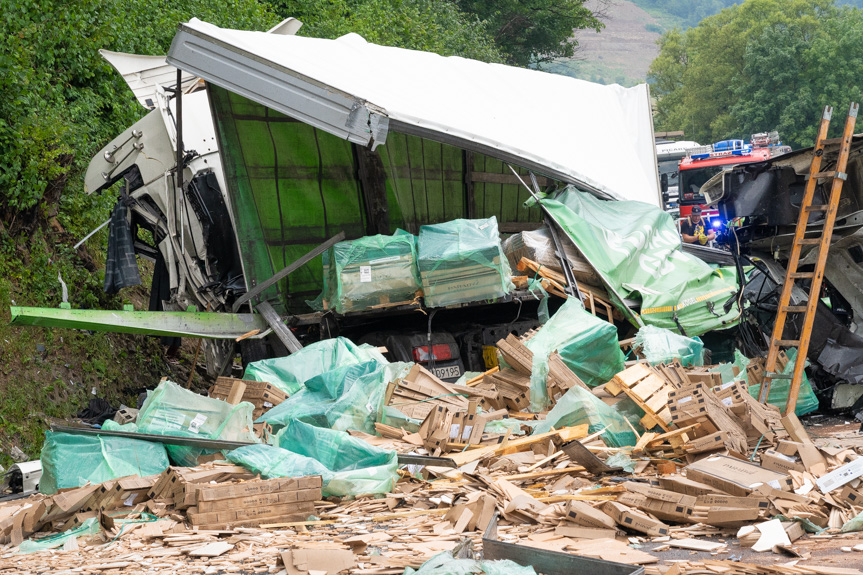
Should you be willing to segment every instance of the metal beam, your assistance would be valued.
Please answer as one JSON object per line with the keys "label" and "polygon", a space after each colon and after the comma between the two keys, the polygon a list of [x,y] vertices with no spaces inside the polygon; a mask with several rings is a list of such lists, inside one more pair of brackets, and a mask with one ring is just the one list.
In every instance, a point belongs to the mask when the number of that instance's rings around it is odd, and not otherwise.
{"label": "metal beam", "polygon": [[232,307],[233,312],[238,311],[242,305],[258,295],[288,275],[292,273],[337,243],[345,239],[345,232],[343,231],[310,251],[300,258],[277,272],[271,277],[255,286],[235,301]]}
{"label": "metal beam", "polygon": [[188,337],[219,339],[234,339],[256,329],[267,332],[269,326],[263,317],[257,314],[237,314],[206,312],[170,312],[164,311],[154,312],[132,311],[90,310],[76,310],[53,308],[19,307],[10,307],[12,325],[75,329],[104,332],[139,334],[159,336]]}

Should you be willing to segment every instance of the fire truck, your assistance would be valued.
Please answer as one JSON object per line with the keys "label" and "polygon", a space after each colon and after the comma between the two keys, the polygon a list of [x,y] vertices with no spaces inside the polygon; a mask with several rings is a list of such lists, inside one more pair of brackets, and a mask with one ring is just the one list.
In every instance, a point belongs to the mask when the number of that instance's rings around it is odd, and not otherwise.
{"label": "fire truck", "polygon": [[[680,218],[689,217],[693,206],[703,206],[706,202],[702,189],[705,184],[722,172],[728,170],[737,165],[763,161],[791,151],[790,146],[782,145],[777,131],[752,134],[749,144],[740,139],[724,140],[713,144],[689,149],[686,156],[680,160],[678,182]],[[702,217],[713,227],[721,227],[722,223],[719,219],[719,212],[714,208],[703,207]]]}

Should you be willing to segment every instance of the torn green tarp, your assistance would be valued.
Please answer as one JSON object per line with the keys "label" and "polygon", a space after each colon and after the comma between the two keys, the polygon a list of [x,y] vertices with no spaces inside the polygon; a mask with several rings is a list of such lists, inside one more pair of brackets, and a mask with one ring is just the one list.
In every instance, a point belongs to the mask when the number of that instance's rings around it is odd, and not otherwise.
{"label": "torn green tarp", "polygon": [[90,517],[82,522],[80,526],[61,532],[61,533],[38,539],[28,539],[24,541],[19,545],[17,553],[19,555],[34,553],[51,549],[56,549],[65,545],[66,541],[80,537],[96,535],[101,532],[102,526],[98,521],[98,517]]}
{"label": "torn green tarp", "polygon": [[[795,413],[798,417],[818,409],[819,402],[804,371],[798,394],[798,398],[795,408]],[[779,408],[781,412],[785,412],[792,379],[788,379],[775,379],[771,381],[767,402]],[[782,373],[789,376],[793,374],[795,360],[797,353],[797,349],[792,348],[785,350],[789,360]],[[760,394],[761,385],[752,385],[748,388],[751,396],[758,399]]]}
{"label": "torn green tarp", "polygon": [[293,394],[300,390],[304,382],[312,378],[337,368],[373,360],[387,363],[382,355],[374,348],[366,345],[358,346],[346,338],[338,337],[313,343],[286,357],[271,358],[250,363],[246,368],[243,379],[269,382],[289,395]]}
{"label": "torn green tarp", "polygon": [[675,359],[680,359],[683,366],[702,366],[704,345],[700,339],[683,336],[663,328],[648,325],[639,329],[633,343],[633,348],[641,348],[641,352],[651,365],[657,365],[663,363],[669,363]]}
{"label": "torn green tarp", "polygon": [[256,423],[267,422],[276,432],[293,420],[299,420],[316,426],[343,431],[350,429],[375,434],[375,423],[382,421],[385,395],[388,383],[405,377],[413,364],[402,363],[382,364],[375,360],[338,368],[307,380],[303,388],[283,402],[263,414]]}
{"label": "torn green tarp", "polygon": [[333,309],[339,313],[359,311],[376,305],[414,300],[421,286],[416,265],[417,253],[415,236],[399,229],[392,235],[379,235],[363,237],[355,240],[339,242],[323,254],[324,278],[323,304],[325,309]]}
{"label": "torn green tarp", "polygon": [[429,307],[439,307],[462,303],[500,298],[512,291],[511,270],[502,250],[496,217],[484,219],[471,220],[459,219],[439,224],[421,226],[418,241],[418,267],[423,288],[425,305]]}
{"label": "torn green tarp", "polygon": [[300,455],[316,460],[333,473],[326,490],[327,495],[341,496],[388,493],[392,491],[398,478],[398,461],[396,452],[382,449],[350,435],[345,432],[317,427],[298,421],[291,421],[284,429],[274,436],[271,442],[281,448]]}
{"label": "torn green tarp", "polygon": [[633,299],[641,303],[640,319],[646,324],[669,329],[691,337],[713,330],[729,328],[737,324],[740,312],[734,299],[738,289],[736,269],[729,267],[716,268],[682,251],[680,237],[670,215],[656,207],[637,201],[604,201],[569,186],[553,199],[543,199],[542,203],[603,279],[616,306],[632,320],[632,313],[619,298]]}
{"label": "torn green tarp", "polygon": [[80,487],[88,483],[94,484],[130,475],[146,476],[160,473],[169,467],[169,462],[165,447],[161,444],[120,437],[106,437],[87,435],[77,435],[47,431],[41,452],[42,475],[39,485],[40,493],[53,494],[59,489]]}
{"label": "torn green tarp", "polygon": [[[252,415],[255,406],[248,402],[231,405],[224,401],[205,397],[183,388],[171,381],[163,381],[155,390],[148,392],[148,396],[141,408],[136,422],[139,432],[167,436],[191,437],[256,443],[260,440],[253,434]],[[178,465],[194,467],[200,455],[216,453],[216,451],[195,447],[168,445],[167,450],[171,461]]]}
{"label": "torn green tarp", "polygon": [[589,434],[604,430],[601,437],[608,447],[623,447],[635,445],[637,438],[635,434],[627,423],[623,415],[606,404],[600,399],[582,387],[576,386],[567,391],[557,402],[553,409],[548,412],[545,419],[538,422],[533,426],[533,434],[538,434],[550,431],[552,427],[557,429],[585,424],[589,424]]}
{"label": "torn green tarp", "polygon": [[589,386],[597,386],[605,383],[624,368],[624,356],[620,349],[616,326],[600,319],[585,311],[581,303],[576,298],[569,298],[532,338],[525,343],[533,353],[533,361],[530,388],[531,411],[540,411],[550,406],[546,383],[548,371],[548,357],[556,350],[565,364]]}

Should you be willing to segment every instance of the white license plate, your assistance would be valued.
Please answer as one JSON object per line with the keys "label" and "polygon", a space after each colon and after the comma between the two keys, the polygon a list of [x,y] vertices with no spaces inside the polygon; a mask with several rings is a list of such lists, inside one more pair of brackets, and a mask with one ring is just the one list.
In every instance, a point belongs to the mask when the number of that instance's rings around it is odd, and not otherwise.
{"label": "white license plate", "polygon": [[457,378],[461,376],[461,372],[458,365],[442,367],[435,367],[433,371],[435,376],[441,379]]}

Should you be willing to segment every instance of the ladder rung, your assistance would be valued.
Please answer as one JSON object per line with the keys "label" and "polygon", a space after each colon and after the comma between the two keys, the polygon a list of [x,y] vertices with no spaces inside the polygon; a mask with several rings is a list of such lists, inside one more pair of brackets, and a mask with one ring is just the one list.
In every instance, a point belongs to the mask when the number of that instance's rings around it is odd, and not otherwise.
{"label": "ladder rung", "polygon": [[800,341],[798,340],[774,340],[774,344],[778,346],[791,347],[795,347],[799,345]]}
{"label": "ladder rung", "polygon": [[815,277],[815,272],[794,272],[789,274],[789,277],[793,279],[810,279]]}
{"label": "ladder rung", "polygon": [[804,238],[797,241],[798,245],[820,245],[821,241],[821,238]]}
{"label": "ladder rung", "polygon": [[786,312],[795,313],[801,313],[807,311],[808,307],[809,306],[782,306],[782,310]]}
{"label": "ladder rung", "polygon": [[812,212],[825,212],[829,210],[829,206],[827,205],[812,205],[804,207],[805,210]]}
{"label": "ladder rung", "polygon": [[779,379],[780,380],[788,380],[793,379],[793,374],[789,374],[769,372],[767,372],[764,377],[768,379],[775,380]]}
{"label": "ladder rung", "polygon": [[844,138],[840,137],[838,138],[832,138],[823,140],[822,143],[823,146],[840,143],[844,142]]}
{"label": "ladder rung", "polygon": [[811,176],[812,177],[817,179],[828,178],[832,178],[836,176],[836,172],[834,171],[828,171],[824,172],[819,172]]}

